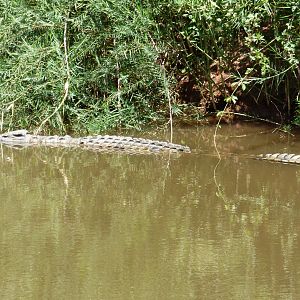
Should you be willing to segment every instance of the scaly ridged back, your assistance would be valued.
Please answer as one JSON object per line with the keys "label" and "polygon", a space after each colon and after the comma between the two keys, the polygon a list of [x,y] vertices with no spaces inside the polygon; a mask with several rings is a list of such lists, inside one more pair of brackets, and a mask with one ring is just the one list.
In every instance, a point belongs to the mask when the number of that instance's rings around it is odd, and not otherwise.
{"label": "scaly ridged back", "polygon": [[27,130],[17,130],[0,135],[0,143],[15,145],[31,146],[32,145],[45,145],[55,147],[59,146],[70,147],[80,147],[98,150],[109,151],[123,151],[133,153],[148,153],[165,151],[174,152],[183,152],[190,153],[190,148],[182,145],[154,140],[121,136],[116,136],[102,135],[74,138],[70,136],[52,136],[32,135],[27,133]]}
{"label": "scaly ridged back", "polygon": [[267,160],[276,162],[289,163],[296,164],[300,164],[300,155],[291,154],[285,153],[278,153],[274,154],[261,154],[257,156],[258,159]]}

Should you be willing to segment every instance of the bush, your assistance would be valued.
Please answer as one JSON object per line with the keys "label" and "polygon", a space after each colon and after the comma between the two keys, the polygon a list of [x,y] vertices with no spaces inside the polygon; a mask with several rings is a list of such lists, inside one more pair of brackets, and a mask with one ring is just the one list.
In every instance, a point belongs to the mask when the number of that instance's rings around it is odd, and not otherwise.
{"label": "bush", "polygon": [[262,0],[258,1],[242,0],[192,0],[135,1],[123,0],[108,1],[100,0],[82,0],[68,1],[0,0],[0,33],[2,37],[0,44],[0,108],[2,112],[1,127],[45,128],[63,131],[76,130],[98,131],[118,126],[139,127],[167,116],[168,106],[171,97],[174,113],[182,114],[186,103],[202,107],[204,113],[211,109],[220,109],[225,101],[236,102],[240,97],[257,90],[255,98],[261,98],[291,112],[299,101],[299,83],[300,5],[298,0]]}
{"label": "bush", "polygon": [[[253,95],[258,102],[259,98],[268,103],[272,103],[291,114],[299,97],[299,81],[300,71],[299,66],[300,26],[300,3],[296,0],[282,1],[278,0],[270,1],[266,0],[256,1],[227,0],[211,1],[198,0],[188,1],[166,1],[154,8],[156,21],[160,26],[160,33],[163,40],[168,41],[169,48],[166,52],[169,70],[177,75],[181,97],[189,90],[189,100],[194,102],[198,105],[205,99],[211,100],[204,102],[204,111],[210,106],[216,109],[216,101],[223,100],[236,102],[241,95],[244,99]],[[163,26],[167,17],[169,27]],[[192,98],[194,90],[199,92]],[[185,81],[180,85],[180,81],[183,77]]]}
{"label": "bush", "polygon": [[155,115],[155,108],[164,98],[163,78],[160,67],[156,62],[157,54],[149,39],[148,33],[152,26],[151,21],[141,8],[128,1],[84,1],[76,0],[70,5],[65,1],[1,1],[1,13],[3,17],[0,27],[2,37],[0,65],[1,83],[0,103],[4,118],[4,128],[11,124],[15,127],[38,127],[42,123],[53,129],[99,130],[118,125],[137,126]]}

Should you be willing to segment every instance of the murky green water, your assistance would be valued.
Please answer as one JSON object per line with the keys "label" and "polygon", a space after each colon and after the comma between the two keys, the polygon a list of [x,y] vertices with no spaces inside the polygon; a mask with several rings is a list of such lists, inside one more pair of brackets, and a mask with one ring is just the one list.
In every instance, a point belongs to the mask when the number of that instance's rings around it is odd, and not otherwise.
{"label": "murky green water", "polygon": [[[141,156],[97,153],[78,150],[35,148],[18,150],[2,147],[0,165],[0,267],[0,299],[300,299],[300,167],[254,160],[248,157],[252,154],[271,152],[285,152],[300,153],[300,138],[285,135],[266,127],[243,124],[232,126],[224,126],[219,130],[216,142],[222,159],[219,163],[215,154],[213,139],[214,127],[175,129],[174,142],[187,144],[193,149],[193,153],[179,156]],[[164,139],[168,136],[160,133],[157,138]],[[153,133],[143,133],[148,137],[153,137]]]}

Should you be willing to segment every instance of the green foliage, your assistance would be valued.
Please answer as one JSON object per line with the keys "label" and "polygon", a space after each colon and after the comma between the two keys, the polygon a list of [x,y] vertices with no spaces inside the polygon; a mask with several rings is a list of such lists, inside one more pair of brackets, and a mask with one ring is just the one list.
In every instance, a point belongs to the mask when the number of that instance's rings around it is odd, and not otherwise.
{"label": "green foliage", "polygon": [[[224,0],[208,1],[202,0],[182,1],[169,1],[152,8],[156,13],[156,20],[161,26],[160,32],[169,43],[168,58],[168,66],[172,72],[186,74],[205,89],[208,83],[211,93],[216,84],[212,79],[212,72],[219,74],[226,73],[236,80],[236,85],[243,93],[255,87],[261,90],[258,94],[264,93],[266,100],[274,99],[282,106],[290,106],[294,103],[299,90],[300,28],[300,4],[298,0],[278,1],[263,0],[259,1]],[[238,88],[233,88],[232,94],[226,94],[225,87],[226,78],[222,78],[223,82],[223,91],[222,84],[217,87],[222,90],[225,101],[236,99],[234,95]],[[164,18],[168,18],[171,29],[164,26]]]}
{"label": "green foliage", "polygon": [[[78,0],[70,4],[66,1],[6,1],[2,0],[0,4],[1,23],[0,30],[2,36],[0,65],[1,87],[0,101],[1,109],[4,114],[4,127],[13,122],[13,126],[24,127],[37,126],[60,107],[48,123],[48,127],[64,130],[68,128],[99,130],[118,125],[137,126],[154,114],[154,108],[164,96],[164,90],[160,67],[155,63],[157,54],[147,36],[151,26],[151,20],[131,1],[86,1]],[[65,83],[69,79],[69,89],[64,102],[62,97],[66,94]],[[66,39],[67,54],[64,50],[64,38]]]}
{"label": "green foliage", "polygon": [[[296,0],[262,0],[258,1],[242,0],[198,0],[131,1],[80,0],[70,1],[0,0],[0,93],[1,127],[38,127],[45,124],[49,129],[65,131],[70,129],[96,131],[118,126],[139,127],[168,115],[168,94],[172,99],[173,111],[179,116],[180,97],[177,86],[185,75],[199,87],[201,97],[210,96],[215,108],[213,92],[217,85],[212,79],[212,72],[230,74],[231,84],[235,80],[236,87],[228,93],[224,77],[217,87],[223,94],[223,99],[234,104],[238,99],[235,94],[239,89],[244,93],[256,87],[282,106],[293,107],[298,99],[299,87],[300,3]],[[200,101],[199,96],[194,102],[197,106]]]}

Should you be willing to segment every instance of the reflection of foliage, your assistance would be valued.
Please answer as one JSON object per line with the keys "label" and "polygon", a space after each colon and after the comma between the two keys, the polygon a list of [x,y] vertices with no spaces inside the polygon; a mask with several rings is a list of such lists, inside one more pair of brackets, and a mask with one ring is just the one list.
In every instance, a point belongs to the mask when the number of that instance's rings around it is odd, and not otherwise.
{"label": "reflection of foliage", "polygon": [[[18,150],[3,148],[0,175],[1,182],[0,191],[2,217],[0,221],[3,254],[0,258],[0,265],[5,267],[0,276],[2,284],[0,293],[3,298],[18,298],[22,286],[26,285],[28,292],[41,299],[46,295],[52,298],[111,298],[112,290],[116,298],[125,299],[130,291],[137,299],[167,299],[172,296],[184,299],[188,295],[194,299],[216,299],[221,293],[231,299],[240,299],[244,297],[259,298],[261,292],[276,293],[277,285],[272,284],[289,277],[284,270],[288,270],[295,278],[288,288],[295,289],[299,268],[291,262],[298,249],[299,209],[299,182],[296,178],[297,169],[286,166],[230,157],[222,161],[216,175],[226,203],[216,196],[217,191],[213,178],[214,167],[217,161],[215,157],[195,154],[171,158],[160,156],[133,156],[114,154],[102,154],[78,150],[38,148]],[[227,210],[225,205],[234,206],[235,210]],[[289,186],[283,178],[289,178]],[[288,207],[289,202],[295,209]]]}

